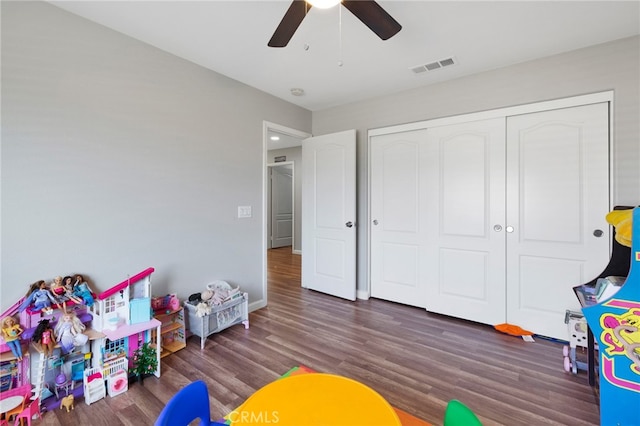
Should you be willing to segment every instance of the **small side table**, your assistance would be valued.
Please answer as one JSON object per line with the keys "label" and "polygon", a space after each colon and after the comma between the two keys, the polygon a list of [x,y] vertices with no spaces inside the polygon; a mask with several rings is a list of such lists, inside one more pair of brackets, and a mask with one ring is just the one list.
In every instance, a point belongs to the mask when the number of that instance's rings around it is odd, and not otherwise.
{"label": "small side table", "polygon": [[7,412],[19,406],[23,401],[25,397],[18,395],[16,396],[11,396],[0,400],[0,414],[4,415]]}

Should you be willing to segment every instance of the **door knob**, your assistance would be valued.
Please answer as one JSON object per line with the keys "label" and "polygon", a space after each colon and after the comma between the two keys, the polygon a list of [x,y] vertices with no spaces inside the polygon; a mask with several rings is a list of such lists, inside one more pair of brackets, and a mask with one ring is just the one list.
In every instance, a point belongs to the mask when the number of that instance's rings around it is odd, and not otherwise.
{"label": "door knob", "polygon": [[599,229],[595,229],[593,232],[593,234],[594,236],[599,238],[600,237],[605,233],[603,231]]}
{"label": "door knob", "polygon": [[353,222],[349,221],[344,224],[349,228],[353,227]]}
{"label": "door knob", "polygon": [[505,229],[507,233],[511,233],[514,232],[514,227],[512,226],[507,226]]}
{"label": "door knob", "polygon": [[377,219],[374,219],[373,221],[373,225],[378,225],[378,223],[379,223]]}
{"label": "door knob", "polygon": [[493,229],[495,230],[493,231],[500,232],[502,230],[502,226],[498,224],[496,224],[497,225],[494,225]]}

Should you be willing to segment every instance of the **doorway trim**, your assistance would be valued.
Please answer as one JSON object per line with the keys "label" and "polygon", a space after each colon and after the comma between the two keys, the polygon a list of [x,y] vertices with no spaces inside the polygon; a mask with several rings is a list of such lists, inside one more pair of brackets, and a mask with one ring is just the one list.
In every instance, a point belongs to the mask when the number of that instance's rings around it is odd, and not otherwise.
{"label": "doorway trim", "polygon": [[268,174],[269,170],[267,162],[268,142],[268,135],[270,131],[273,131],[300,139],[301,141],[312,136],[312,134],[299,130],[271,122],[263,120],[263,142],[262,165],[262,218],[262,292],[262,299],[264,303],[261,307],[266,306],[268,302],[267,281],[267,245],[268,231],[267,222],[268,218],[267,209],[268,202],[267,197]]}

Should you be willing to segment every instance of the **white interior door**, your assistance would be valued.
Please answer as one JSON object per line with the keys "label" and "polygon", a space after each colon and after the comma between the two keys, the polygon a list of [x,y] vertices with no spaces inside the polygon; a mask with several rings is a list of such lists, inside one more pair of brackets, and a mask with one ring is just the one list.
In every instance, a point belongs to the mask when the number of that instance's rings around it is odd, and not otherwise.
{"label": "white interior door", "polygon": [[370,243],[371,296],[413,306],[424,307],[427,299],[426,292],[427,269],[425,259],[426,227],[424,211],[428,206],[428,196],[424,193],[426,129],[381,135],[371,137],[370,148],[370,166],[372,171],[370,181],[370,211]]}
{"label": "white interior door", "polygon": [[429,272],[426,309],[430,311],[493,325],[505,322],[505,234],[503,229],[505,213],[504,189],[505,185],[504,157],[505,137],[505,118],[486,120],[429,128],[427,132],[427,162],[425,167],[426,183],[424,190],[431,200],[429,207],[424,210],[427,227],[425,263]]}
{"label": "white interior door", "polygon": [[303,171],[302,176],[302,286],[350,300],[356,300],[356,213],[355,129],[342,132],[310,138],[303,141],[302,148]]}
{"label": "white interior door", "polygon": [[278,248],[292,245],[293,227],[293,201],[292,197],[293,181],[293,170],[292,165],[285,165],[281,166],[270,166],[271,176],[271,248]]}
{"label": "white interior door", "polygon": [[510,117],[507,120],[507,284],[507,320],[537,334],[567,340],[568,332],[563,320],[566,309],[580,309],[572,288],[591,279],[603,270],[608,261],[610,233],[605,217],[610,208],[609,195],[609,115],[608,102]]}

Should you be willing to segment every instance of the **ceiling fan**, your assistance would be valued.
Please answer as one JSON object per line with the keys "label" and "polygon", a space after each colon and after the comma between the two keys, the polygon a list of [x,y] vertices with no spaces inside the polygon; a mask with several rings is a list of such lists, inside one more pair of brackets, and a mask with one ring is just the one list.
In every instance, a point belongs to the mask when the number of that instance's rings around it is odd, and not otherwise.
{"label": "ceiling fan", "polygon": [[269,47],[285,47],[288,43],[312,6],[322,7],[321,3],[332,3],[323,7],[329,7],[340,3],[343,5],[377,35],[383,40],[389,39],[401,30],[401,25],[380,6],[376,1],[370,0],[336,0],[327,2],[327,0],[322,1],[314,0],[307,1],[301,0],[294,0],[291,4],[280,23],[276,29],[268,44]]}

